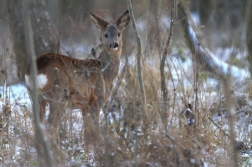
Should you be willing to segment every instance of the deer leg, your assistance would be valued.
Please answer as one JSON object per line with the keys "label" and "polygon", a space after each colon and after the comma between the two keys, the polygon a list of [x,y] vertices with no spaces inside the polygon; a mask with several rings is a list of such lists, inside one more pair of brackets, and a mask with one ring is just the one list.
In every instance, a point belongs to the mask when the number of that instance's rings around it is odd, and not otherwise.
{"label": "deer leg", "polygon": [[92,106],[91,109],[91,114],[93,123],[98,129],[99,125],[99,122],[100,108],[98,102]]}
{"label": "deer leg", "polygon": [[45,119],[45,109],[47,102],[46,104],[46,100],[42,99],[44,100],[39,100],[39,109],[40,119],[41,123],[44,123]]}
{"label": "deer leg", "polygon": [[90,141],[88,137],[89,136],[88,131],[89,119],[88,110],[86,106],[82,108],[82,122],[83,120],[82,132],[85,134],[81,135],[85,137],[84,138],[85,145],[88,151],[89,141],[90,143]]}
{"label": "deer leg", "polygon": [[[46,102],[44,99],[40,99],[39,102],[39,108],[40,122],[43,123],[44,123],[45,116],[45,112]],[[37,157],[43,157],[43,153],[42,149],[43,151],[41,144],[41,139],[37,138],[38,135],[36,134],[38,133],[35,129],[36,143]],[[44,164],[44,162],[42,162],[42,159],[39,159],[39,163],[42,164]]]}
{"label": "deer leg", "polygon": [[48,123],[50,127],[49,128],[52,133],[57,141],[58,141],[58,136],[59,124],[62,114],[64,111],[64,107],[61,103],[57,102],[49,102],[50,108],[50,113],[48,119]]}
{"label": "deer leg", "polygon": [[52,151],[55,156],[55,162],[59,163],[62,162],[63,162],[64,157],[65,157],[63,153],[64,153],[61,149],[59,135],[59,126],[61,118],[64,112],[64,107],[60,102],[56,102],[53,101],[49,102],[50,112],[50,113],[47,121],[49,125],[48,130],[48,136],[50,140],[50,144],[52,149]]}
{"label": "deer leg", "polygon": [[87,110],[86,108],[82,109],[83,118],[83,122],[84,136],[85,145],[87,148],[88,149],[90,144],[94,144],[98,139],[99,135],[99,113],[93,111],[96,110],[96,111],[98,110],[96,106],[94,105],[95,106],[90,106],[88,112],[89,110],[89,114],[87,114]]}

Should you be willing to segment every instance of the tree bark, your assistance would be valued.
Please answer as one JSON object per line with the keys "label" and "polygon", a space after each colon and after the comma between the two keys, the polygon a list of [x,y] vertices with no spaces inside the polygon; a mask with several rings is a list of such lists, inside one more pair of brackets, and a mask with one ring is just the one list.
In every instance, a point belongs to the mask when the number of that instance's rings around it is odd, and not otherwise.
{"label": "tree bark", "polygon": [[[35,54],[40,55],[47,52],[57,52],[58,48],[57,41],[58,35],[53,32],[53,28],[51,20],[49,15],[46,9],[47,0],[31,0],[31,20],[34,34]],[[13,40],[14,50],[16,54],[17,68],[18,78],[20,78],[20,81],[24,81],[24,77],[25,71],[29,63],[27,56],[27,53],[24,40],[25,40],[24,23],[22,17],[22,1],[10,0],[6,0],[6,4],[9,17],[8,21]]]}

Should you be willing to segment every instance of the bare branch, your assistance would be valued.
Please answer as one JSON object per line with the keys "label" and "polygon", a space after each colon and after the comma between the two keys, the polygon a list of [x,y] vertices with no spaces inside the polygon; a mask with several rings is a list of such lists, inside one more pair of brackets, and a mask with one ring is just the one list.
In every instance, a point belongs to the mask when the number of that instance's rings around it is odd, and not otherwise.
{"label": "bare branch", "polygon": [[200,40],[197,36],[197,32],[194,23],[191,21],[190,16],[187,12],[185,8],[181,3],[178,7],[178,16],[180,20],[181,18],[181,23],[184,34],[188,47],[191,51],[193,58],[198,64],[200,69],[204,71],[214,75],[214,76],[220,78],[218,79],[228,78],[230,75],[236,79],[243,79],[247,77],[248,75],[246,72],[240,69],[235,66],[232,66],[227,63],[223,61],[218,59],[214,54],[205,47],[203,46],[201,41]]}

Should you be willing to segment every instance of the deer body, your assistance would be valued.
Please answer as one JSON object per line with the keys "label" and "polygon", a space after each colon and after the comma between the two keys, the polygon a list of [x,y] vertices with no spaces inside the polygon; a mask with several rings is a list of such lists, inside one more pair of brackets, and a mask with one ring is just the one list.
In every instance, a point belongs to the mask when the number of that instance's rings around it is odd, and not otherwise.
{"label": "deer body", "polygon": [[[128,11],[126,11],[114,24],[110,24],[107,22],[91,13],[90,16],[95,25],[100,29],[100,37],[102,44],[102,50],[98,58],[99,59],[91,59],[81,60],[58,54],[50,53],[44,55],[38,56],[36,60],[38,72],[37,78],[38,82],[38,87],[40,96],[39,100],[40,108],[40,116],[42,121],[44,121],[45,115],[45,107],[49,102],[50,112],[48,119],[48,123],[57,131],[60,117],[65,107],[74,108],[81,108],[84,117],[87,113],[91,113],[96,119],[98,119],[101,106],[108,97],[112,87],[115,78],[118,72],[120,61],[120,57],[122,50],[122,32],[127,25],[130,19]],[[29,89],[34,89],[30,86],[31,81],[29,68],[28,68],[25,76],[26,84]]]}

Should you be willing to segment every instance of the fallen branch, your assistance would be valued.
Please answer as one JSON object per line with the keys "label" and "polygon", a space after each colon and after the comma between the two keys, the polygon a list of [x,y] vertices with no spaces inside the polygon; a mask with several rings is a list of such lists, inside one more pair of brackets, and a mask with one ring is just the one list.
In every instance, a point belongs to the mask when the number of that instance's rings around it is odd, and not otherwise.
{"label": "fallen branch", "polygon": [[204,71],[209,73],[212,74],[219,79],[222,79],[227,78],[230,76],[236,80],[239,79],[244,79],[248,77],[249,75],[246,71],[238,68],[238,67],[230,65],[227,63],[219,59],[210,51],[205,47],[203,46],[201,41],[197,37],[197,31],[193,22],[191,21],[190,16],[186,11],[183,5],[182,4],[178,5],[178,17],[181,21],[181,26],[183,30],[185,39],[186,39],[188,48],[189,48],[192,54],[194,62],[195,60],[199,66],[201,71]]}

